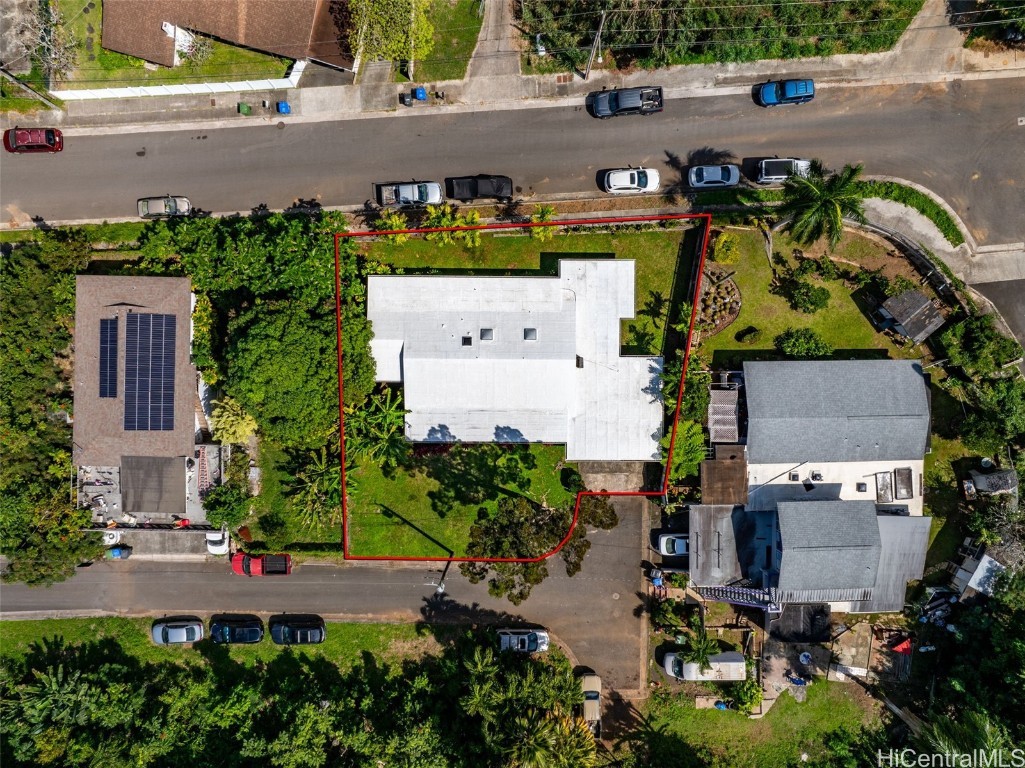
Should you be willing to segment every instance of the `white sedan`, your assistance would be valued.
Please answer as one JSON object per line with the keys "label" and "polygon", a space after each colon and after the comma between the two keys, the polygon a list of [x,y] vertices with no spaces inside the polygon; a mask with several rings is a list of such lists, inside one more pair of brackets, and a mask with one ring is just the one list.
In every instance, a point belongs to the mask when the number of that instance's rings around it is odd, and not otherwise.
{"label": "white sedan", "polygon": [[696,166],[691,168],[688,175],[688,182],[690,187],[699,189],[712,188],[723,188],[735,186],[740,182],[740,168],[735,165],[708,165],[706,166]]}
{"label": "white sedan", "polygon": [[626,168],[607,172],[604,185],[606,191],[614,194],[637,193],[651,193],[659,191],[660,177],[657,170],[644,168]]}
{"label": "white sedan", "polygon": [[659,536],[659,552],[664,556],[670,557],[679,556],[685,556],[689,554],[688,546],[689,538],[686,534],[664,534]]}

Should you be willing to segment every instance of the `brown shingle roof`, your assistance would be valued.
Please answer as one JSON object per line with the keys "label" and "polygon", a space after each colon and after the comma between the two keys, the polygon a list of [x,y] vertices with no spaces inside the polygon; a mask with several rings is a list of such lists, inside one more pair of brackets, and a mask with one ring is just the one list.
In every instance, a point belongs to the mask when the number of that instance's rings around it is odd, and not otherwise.
{"label": "brown shingle roof", "polygon": [[[76,282],[76,308],[74,344],[74,463],[79,466],[120,466],[123,456],[187,457],[193,455],[195,439],[196,370],[191,362],[191,286],[188,278],[153,277],[117,277],[78,275]],[[130,431],[124,429],[125,329],[128,312],[173,315],[177,316],[174,356],[174,429],[165,431]],[[100,319],[118,318],[116,397],[99,398],[99,377]]]}
{"label": "brown shingle roof", "polygon": [[173,66],[174,42],[161,28],[165,22],[231,43],[293,59],[313,58],[339,66],[351,67],[353,60],[346,41],[347,3],[341,0],[103,0],[102,43],[104,48],[123,53],[166,66]]}

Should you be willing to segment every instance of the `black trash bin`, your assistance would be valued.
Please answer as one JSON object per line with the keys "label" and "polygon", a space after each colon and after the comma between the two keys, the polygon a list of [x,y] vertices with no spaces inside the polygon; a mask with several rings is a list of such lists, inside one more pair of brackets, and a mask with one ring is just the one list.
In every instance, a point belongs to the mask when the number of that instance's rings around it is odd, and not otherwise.
{"label": "black trash bin", "polygon": [[403,105],[408,107],[412,106],[413,99],[411,93],[405,92],[400,94],[400,101]]}

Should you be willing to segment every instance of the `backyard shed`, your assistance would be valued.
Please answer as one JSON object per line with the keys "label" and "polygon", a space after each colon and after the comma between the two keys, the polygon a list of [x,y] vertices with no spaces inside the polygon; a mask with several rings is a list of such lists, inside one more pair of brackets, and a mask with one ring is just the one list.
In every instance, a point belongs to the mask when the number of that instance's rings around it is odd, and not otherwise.
{"label": "backyard shed", "polygon": [[892,321],[894,330],[911,339],[917,344],[922,342],[943,325],[944,319],[940,312],[926,296],[919,291],[909,290],[885,300],[878,314],[886,321]]}

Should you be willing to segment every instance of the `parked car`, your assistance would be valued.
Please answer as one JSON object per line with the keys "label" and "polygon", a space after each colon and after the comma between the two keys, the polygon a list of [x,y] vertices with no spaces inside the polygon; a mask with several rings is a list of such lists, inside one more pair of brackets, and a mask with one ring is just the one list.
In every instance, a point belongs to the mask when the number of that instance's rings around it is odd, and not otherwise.
{"label": "parked car", "polygon": [[659,536],[659,552],[664,556],[686,556],[689,552],[689,536],[682,534],[663,534]]}
{"label": "parked car", "polygon": [[138,200],[138,213],[141,218],[158,218],[182,216],[188,215],[193,210],[190,202],[187,197],[166,195],[165,196],[144,198]]}
{"label": "parked car", "polygon": [[261,620],[256,617],[223,617],[211,621],[210,628],[210,638],[214,643],[223,644],[252,644],[261,642],[264,636],[264,629]]}
{"label": "parked car", "polygon": [[379,205],[383,207],[414,208],[420,208],[430,205],[437,205],[443,202],[443,190],[439,183],[431,181],[413,181],[409,182],[392,182],[375,184],[375,197]]}
{"label": "parked car", "polygon": [[3,144],[6,151],[14,153],[55,153],[63,150],[63,138],[61,130],[50,128],[23,128],[15,127],[3,132]]}
{"label": "parked car", "polygon": [[256,556],[247,554],[243,552],[236,552],[233,556],[231,562],[233,572],[239,575],[254,576],[281,575],[290,575],[292,568],[292,561],[289,554],[277,554]]}
{"label": "parked car", "polygon": [[286,616],[271,619],[270,626],[270,632],[273,643],[280,645],[302,645],[323,643],[326,637],[326,627],[322,618],[313,616]]}
{"label": "parked car", "polygon": [[667,653],[664,658],[663,667],[667,675],[674,678],[683,680],[683,659],[678,653]]}
{"label": "parked car", "polygon": [[613,194],[642,193],[653,193],[659,189],[660,177],[657,170],[645,168],[632,168],[611,170],[605,175],[604,186],[606,191]]}
{"label": "parked car", "polygon": [[445,180],[447,196],[453,199],[457,199],[465,203],[469,203],[477,199],[494,199],[503,202],[511,202],[513,198],[513,184],[510,177],[497,175],[481,174],[474,176],[448,178]]}
{"label": "parked car", "polygon": [[690,187],[699,189],[732,187],[739,184],[741,174],[738,166],[730,164],[714,165],[695,166],[689,169],[688,176],[688,183]]}
{"label": "parked car", "polygon": [[209,532],[205,535],[208,554],[215,556],[222,556],[228,554],[230,547],[230,538],[226,530],[222,530]]}
{"label": "parked car", "polygon": [[792,158],[774,158],[760,161],[758,165],[757,184],[782,184],[792,175],[807,176],[811,173],[811,160]]}
{"label": "parked car", "polygon": [[165,619],[155,622],[152,628],[152,640],[158,645],[166,645],[190,643],[202,640],[204,636],[203,622],[199,619],[194,617],[182,617],[180,618]]}
{"label": "parked car", "polygon": [[663,111],[663,92],[661,87],[637,87],[631,88],[605,90],[594,93],[590,96],[592,112],[595,117],[603,119],[624,115],[648,115]]}
{"label": "parked car", "polygon": [[548,633],[541,630],[519,629],[501,629],[496,631],[500,641],[500,650],[524,653],[544,652],[548,650],[550,642]]}
{"label": "parked car", "polygon": [[758,104],[765,107],[790,104],[800,104],[813,100],[815,93],[814,81],[810,79],[789,79],[778,81],[771,81],[761,85],[756,92],[756,99]]}
{"label": "parked car", "polygon": [[601,737],[601,697],[602,687],[601,678],[595,674],[585,674],[580,677],[583,695],[582,718],[587,723],[596,739]]}

